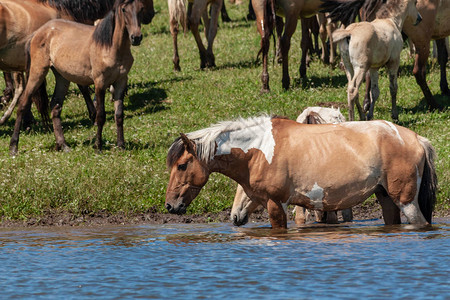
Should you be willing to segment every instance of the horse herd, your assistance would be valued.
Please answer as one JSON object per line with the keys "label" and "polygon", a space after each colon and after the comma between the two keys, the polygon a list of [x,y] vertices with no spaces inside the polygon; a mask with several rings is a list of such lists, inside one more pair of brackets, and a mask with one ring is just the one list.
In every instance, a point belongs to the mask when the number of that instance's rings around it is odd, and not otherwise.
{"label": "horse herd", "polygon": [[[400,224],[400,210],[411,224],[429,224],[436,196],[436,175],[434,167],[434,151],[428,140],[407,129],[386,121],[346,122],[341,124],[307,125],[277,117],[263,116],[254,118],[223,122],[206,129],[182,135],[170,146],[167,161],[171,174],[166,196],[166,207],[170,213],[183,213],[205,184],[211,172],[219,172],[239,182],[241,197],[236,197],[232,218],[236,225],[244,224],[252,210],[261,204],[268,209],[271,225],[275,228],[287,228],[286,208],[290,204],[322,211],[348,210],[374,193],[382,206],[385,224]],[[118,147],[124,148],[123,123],[123,101],[127,85],[127,77],[133,63],[130,47],[141,44],[141,23],[149,24],[154,16],[153,0],[4,0],[0,5],[1,14],[0,67],[5,72],[5,78],[14,78],[15,94],[0,123],[4,124],[18,102],[17,116],[10,144],[10,154],[17,155],[20,129],[23,122],[30,118],[32,97],[45,122],[49,122],[48,111],[50,107],[57,150],[68,150],[60,120],[63,104],[70,82],[76,83],[83,95],[91,118],[97,125],[95,148],[102,150],[102,130],[105,122],[104,93],[110,88],[114,102]],[[395,104],[397,88],[396,80],[402,43],[401,30],[405,31],[416,47],[416,59],[414,73],[431,109],[439,108],[425,82],[425,63],[428,56],[430,40],[446,37],[450,32],[450,23],[446,19],[450,12],[450,0],[382,0],[252,0],[260,35],[263,71],[261,77],[263,91],[269,91],[267,67],[269,40],[275,27],[278,33],[283,74],[282,86],[289,89],[288,56],[290,40],[299,18],[316,14],[320,11],[327,12],[330,19],[348,22],[356,15],[355,11],[378,11],[372,21],[356,23],[336,31],[332,36],[339,44],[348,80],[349,120],[354,120],[353,107],[355,103],[362,121],[373,116],[374,104],[379,95],[377,69],[383,66],[388,66],[392,101],[392,118],[397,119]],[[191,28],[199,49],[202,68],[215,66],[213,43],[217,30],[217,20],[223,0],[195,0],[187,13],[185,0],[169,0],[170,26],[174,44],[174,70],[180,70],[177,43],[178,23]],[[369,101],[362,108],[358,101],[358,90],[367,72],[371,80]],[[445,73],[447,54],[440,40],[441,90],[449,94]],[[46,76],[51,68],[57,82],[50,104],[45,88]],[[209,45],[205,48],[197,30],[202,16]],[[89,88],[94,83],[96,103],[91,100]],[[424,23],[427,30],[420,29]]]}

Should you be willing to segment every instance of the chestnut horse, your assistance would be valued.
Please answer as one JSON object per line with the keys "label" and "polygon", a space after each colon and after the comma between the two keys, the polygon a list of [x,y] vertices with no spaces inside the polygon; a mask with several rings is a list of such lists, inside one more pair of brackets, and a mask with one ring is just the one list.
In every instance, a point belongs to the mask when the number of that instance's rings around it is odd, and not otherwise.
{"label": "chestnut horse", "polygon": [[[0,70],[11,72],[19,72],[13,74],[14,84],[7,80],[11,75],[5,74],[6,87],[4,101],[9,103],[10,95],[14,93],[13,98],[3,116],[0,120],[0,125],[4,123],[11,115],[22,92],[25,87],[25,81],[22,74],[26,68],[25,44],[30,34],[47,22],[52,19],[61,18],[87,24],[93,24],[95,20],[102,18],[112,9],[115,0],[24,0],[20,1],[10,0],[5,0],[0,3],[0,36],[4,37],[0,39]],[[153,0],[144,0],[144,9],[142,13],[142,22],[146,24],[150,23],[154,15]],[[90,98],[90,94],[87,87],[79,86],[86,102],[91,120],[95,120],[95,108]]]}
{"label": "chestnut horse", "polygon": [[[141,0],[116,0],[113,8],[96,27],[59,19],[50,21],[36,31],[29,42],[30,65],[28,82],[19,103],[16,122],[10,144],[10,151],[12,155],[17,154],[20,128],[23,112],[29,110],[31,104],[30,97],[43,83],[50,67],[55,75],[56,85],[50,107],[56,141],[56,149],[69,150],[64,138],[60,118],[63,104],[70,82],[74,82],[82,86],[95,85],[96,105],[96,122],[98,127],[95,144],[96,148],[101,152],[102,144],[102,131],[105,120],[104,98],[106,89],[112,85],[114,89],[113,96],[115,111],[115,118],[117,129],[117,147],[124,148],[123,125],[123,100],[127,86],[127,75],[133,63],[133,57],[130,50],[131,45],[139,45],[142,38],[140,18],[143,10],[143,4]],[[37,106],[44,109],[49,103]],[[45,116],[47,111],[41,110],[41,114]]]}
{"label": "chestnut horse", "polygon": [[398,120],[398,113],[396,105],[396,98],[398,86],[397,81],[398,69],[400,65],[400,54],[403,48],[403,40],[401,34],[402,27],[406,20],[418,25],[422,19],[416,7],[416,0],[388,0],[386,4],[378,11],[376,19],[371,22],[364,22],[354,23],[344,29],[338,29],[333,34],[334,41],[338,42],[344,64],[348,82],[348,86],[347,90],[348,100],[349,120],[354,121],[354,105],[356,104],[359,114],[361,120],[365,120],[366,116],[358,100],[359,90],[367,72],[370,71],[371,85],[370,106],[367,118],[372,120],[375,103],[379,96],[380,92],[378,85],[378,69],[384,66],[387,68],[390,82],[390,89],[392,104],[392,119]]}
{"label": "chestnut horse", "polygon": [[[215,67],[215,58],[213,52],[213,44],[217,33],[219,13],[223,4],[223,0],[194,0],[191,10],[188,15],[186,4],[187,0],[168,0],[170,31],[172,36],[174,52],[173,57],[174,71],[181,71],[179,60],[178,45],[177,39],[180,23],[185,31],[188,23],[193,34],[198,47],[201,61],[200,65],[201,69]],[[205,34],[207,41],[207,49],[204,45],[198,29],[200,22],[200,18],[203,18],[203,23],[205,26]],[[207,7],[209,4],[211,7],[210,11],[211,17],[209,17]]]}
{"label": "chestnut horse", "polygon": [[[345,118],[338,109],[322,107],[307,107],[297,118],[297,123],[310,124],[325,124],[330,123],[335,124],[345,122]],[[234,199],[231,214],[231,219],[234,225],[239,226],[246,224],[248,221],[248,217],[259,204],[257,201],[254,205],[249,203],[250,199],[245,193],[242,186],[238,185]],[[309,210],[299,206],[295,206],[294,210],[295,216],[295,222],[298,226],[304,224],[313,218],[316,222],[325,222],[329,224],[334,224],[338,223],[337,211],[333,211],[323,212],[315,210]],[[344,222],[352,221],[353,217],[351,208],[343,210],[341,213]],[[239,212],[243,211],[245,206],[250,206],[242,218]]]}
{"label": "chestnut horse", "polygon": [[[440,65],[441,76],[440,81],[440,87],[442,94],[450,95],[446,74],[446,67],[448,60],[448,54],[445,45],[445,38],[450,35],[450,22],[447,21],[450,14],[450,0],[418,0],[416,6],[423,19],[421,23],[415,26],[413,22],[406,21],[403,27],[403,31],[413,43],[416,50],[415,55],[415,61],[413,71],[414,76],[424,95],[429,110],[440,109],[441,107],[436,101],[429,88],[426,79],[426,67],[430,51],[430,41],[435,39],[438,47],[438,61]],[[360,9],[363,9],[362,19],[369,21],[373,20],[377,11],[387,2],[383,0],[348,0],[344,1],[334,0],[326,0],[324,6],[324,11],[329,11],[333,21],[342,21],[345,25],[353,22]],[[364,103],[364,109],[368,111],[370,99],[367,94]],[[368,87],[366,93],[371,89]]]}
{"label": "chestnut horse", "polygon": [[254,118],[223,122],[208,128],[186,134],[175,140],[168,151],[167,162],[170,174],[166,195],[165,207],[171,213],[182,214],[207,182],[211,172],[219,172],[235,180],[253,200],[267,207],[272,228],[287,228],[286,208],[290,204],[326,211],[346,209],[362,202],[375,193],[383,208],[386,223],[400,223],[399,209],[411,224],[426,224],[431,222],[436,193],[437,180],[434,165],[434,150],[427,139],[406,128],[384,121],[350,122],[317,125],[301,124],[291,120],[263,116]]}

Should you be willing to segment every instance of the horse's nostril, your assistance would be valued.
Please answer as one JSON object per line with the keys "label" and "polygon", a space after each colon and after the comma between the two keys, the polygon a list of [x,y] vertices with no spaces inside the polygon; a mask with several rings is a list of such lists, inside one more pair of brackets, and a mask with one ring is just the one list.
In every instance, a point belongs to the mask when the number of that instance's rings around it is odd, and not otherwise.
{"label": "horse's nostril", "polygon": [[237,215],[234,215],[233,218],[234,225],[235,224],[237,223]]}
{"label": "horse's nostril", "polygon": [[172,210],[172,206],[171,205],[167,203],[165,206],[168,211],[170,212]]}
{"label": "horse's nostril", "polygon": [[185,204],[183,203],[182,202],[179,206],[180,209],[185,208]]}

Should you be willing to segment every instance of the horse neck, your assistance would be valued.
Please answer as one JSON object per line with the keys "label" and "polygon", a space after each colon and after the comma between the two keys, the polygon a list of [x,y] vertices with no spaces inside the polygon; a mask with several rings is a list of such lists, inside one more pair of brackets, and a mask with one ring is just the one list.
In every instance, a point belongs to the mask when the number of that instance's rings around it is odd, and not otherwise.
{"label": "horse neck", "polygon": [[406,9],[396,15],[391,17],[390,19],[395,25],[399,31],[401,31],[403,27],[403,25],[407,15],[407,7]]}
{"label": "horse neck", "polygon": [[115,16],[114,23],[115,21],[115,26],[112,39],[112,45],[111,49],[114,49],[115,55],[120,56],[125,52],[130,52],[131,43],[128,35],[128,31],[124,22],[123,17],[120,13],[116,11]]}
{"label": "horse neck", "polygon": [[207,166],[210,172],[210,173],[215,172],[220,173],[232,179],[242,185],[246,185],[244,184],[249,180],[244,174],[248,174],[248,158],[243,158],[242,155],[237,155],[233,153],[233,154],[217,156],[208,163]]}

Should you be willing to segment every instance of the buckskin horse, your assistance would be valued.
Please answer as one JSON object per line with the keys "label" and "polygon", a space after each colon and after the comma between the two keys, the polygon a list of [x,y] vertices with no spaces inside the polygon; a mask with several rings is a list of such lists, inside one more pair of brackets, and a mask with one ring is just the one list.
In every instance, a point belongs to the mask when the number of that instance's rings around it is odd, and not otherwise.
{"label": "buckskin horse", "polygon": [[326,211],[345,209],[362,202],[375,193],[382,206],[385,222],[391,224],[400,222],[400,209],[411,224],[427,224],[431,222],[436,193],[437,180],[433,161],[435,153],[429,141],[406,128],[384,121],[351,122],[315,125],[301,124],[291,120],[263,116],[254,118],[223,122],[205,129],[181,135],[169,148],[167,162],[170,174],[166,195],[165,206],[170,213],[182,214],[207,182],[211,172],[219,172],[235,180],[253,200],[267,207],[272,228],[287,228],[286,208],[290,204]]}
{"label": "buckskin horse", "polygon": [[[74,82],[83,86],[95,85],[97,131],[95,145],[98,150],[102,150],[102,131],[105,120],[104,98],[106,89],[112,85],[114,89],[113,94],[117,132],[117,147],[124,148],[123,125],[123,100],[127,85],[127,75],[133,63],[133,57],[130,50],[131,45],[139,45],[142,38],[140,18],[143,10],[143,3],[139,0],[116,0],[113,9],[101,20],[97,26],[92,26],[60,19],[52,20],[48,22],[34,33],[28,45],[30,61],[28,82],[19,103],[15,125],[10,144],[10,154],[15,155],[18,150],[19,135],[23,113],[29,109],[31,104],[30,96],[42,85],[50,67],[55,75],[56,83],[50,107],[56,141],[56,149],[61,150],[69,150],[63,135],[60,116],[63,104],[70,82]],[[47,113],[48,103],[41,103],[38,107],[44,119]],[[42,101],[49,100],[43,97]]]}
{"label": "buckskin horse", "polygon": [[[12,78],[6,81],[5,100],[7,104],[15,86],[14,96],[3,116],[0,120],[0,125],[7,121],[12,113],[21,94],[25,87],[25,81],[22,74],[26,68],[25,44],[29,36],[36,30],[50,20],[60,18],[88,24],[93,24],[95,20],[102,18],[112,9],[115,0],[25,0],[19,1],[9,0],[5,0],[0,3],[0,36],[4,37],[0,39],[0,69],[7,72],[18,72],[12,75],[5,74],[5,78]],[[146,24],[150,23],[154,15],[153,0],[144,0],[144,9],[142,13],[142,22]],[[90,98],[89,90],[85,87],[79,86],[86,102],[91,120],[95,120],[95,108]],[[14,85],[9,81],[14,78]]]}

